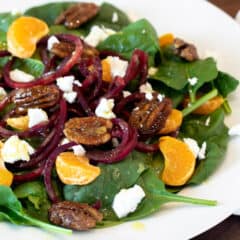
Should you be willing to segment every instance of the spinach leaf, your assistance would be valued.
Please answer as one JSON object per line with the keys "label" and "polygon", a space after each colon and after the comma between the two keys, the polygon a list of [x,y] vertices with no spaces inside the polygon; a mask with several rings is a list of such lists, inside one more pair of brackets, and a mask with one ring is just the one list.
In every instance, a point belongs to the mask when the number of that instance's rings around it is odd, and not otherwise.
{"label": "spinach leaf", "polygon": [[[158,211],[162,205],[168,202],[180,202],[194,204],[202,205],[215,206],[216,205],[216,201],[207,200],[188,197],[183,196],[168,192],[165,188],[164,183],[157,177],[155,172],[151,168],[143,173],[137,182],[143,189],[146,195],[146,196],[135,212],[122,219],[118,220],[118,224],[127,221],[140,219]],[[103,222],[99,224],[99,227],[104,227],[111,226],[117,223],[114,217],[107,215]]]}
{"label": "spinach leaf", "polygon": [[51,231],[62,233],[71,233],[72,231],[43,222],[38,220],[31,217],[27,214],[24,211],[20,202],[16,197],[11,189],[11,188],[4,186],[0,186],[0,220],[3,221],[9,221],[15,224],[20,225],[26,225],[35,226]]}
{"label": "spinach leaf", "polygon": [[49,26],[54,24],[56,18],[64,11],[75,2],[53,2],[55,3],[50,3],[46,4],[31,8],[24,12],[24,15],[36,17],[46,22]]}
{"label": "spinach leaf", "polygon": [[4,31],[0,30],[0,50],[7,50],[6,34]]}
{"label": "spinach leaf", "polygon": [[[88,30],[89,31],[91,27],[95,25],[102,26],[112,29],[116,31],[120,31],[123,27],[127,26],[130,22],[130,21],[127,15],[119,9],[112,5],[108,3],[103,3],[100,8],[99,12],[96,17],[91,20],[82,26],[83,28]],[[112,21],[113,17],[113,13],[117,15],[117,21],[115,22]]]}
{"label": "spinach leaf", "polygon": [[220,71],[218,74],[217,78],[214,81],[214,85],[218,90],[220,94],[224,97],[226,97],[238,87],[239,83],[239,81],[232,76],[226,73]]}
{"label": "spinach leaf", "polygon": [[188,78],[196,77],[198,80],[197,84],[192,88],[195,93],[204,83],[209,82],[215,79],[218,73],[215,62],[213,58],[208,58],[204,60],[199,60],[189,63],[190,62],[168,60],[163,62],[159,67],[157,73],[150,78],[161,81],[168,86],[176,90],[182,90],[188,83]]}
{"label": "spinach leaf", "polygon": [[0,13],[0,29],[1,31],[6,33],[9,27],[13,21],[19,17],[20,17],[20,14],[13,14],[9,12],[4,12],[6,13]]}
{"label": "spinach leaf", "polygon": [[133,23],[122,29],[122,31],[110,36],[104,41],[99,44],[98,47],[99,50],[107,50],[119,53],[122,56],[127,59],[130,59],[133,51],[137,48],[142,50],[146,52],[149,56],[149,63],[151,66],[154,65],[155,56],[159,53],[160,49],[158,41],[158,37],[156,32],[152,25],[145,19],[143,19]]}
{"label": "spinach leaf", "polygon": [[205,140],[207,145],[206,154],[206,158],[199,161],[193,176],[188,183],[191,184],[199,184],[208,178],[217,168],[221,163],[225,155],[226,150],[228,141],[228,129],[224,123],[224,113],[222,109],[219,109],[213,113],[209,117],[210,119],[210,123],[207,127],[205,123],[208,116],[190,116],[185,119],[181,128],[181,137],[189,137],[197,140],[198,144],[202,144]]}
{"label": "spinach leaf", "polygon": [[95,203],[99,199],[101,202],[103,207],[111,205],[111,204],[116,193],[120,191],[120,189],[129,187],[135,184],[140,175],[145,171],[147,167],[145,164],[145,162],[148,157],[146,154],[135,151],[128,156],[125,160],[115,164],[100,164],[99,166],[101,169],[101,175],[93,182],[85,186],[67,185],[64,188],[64,199],[77,202],[85,202],[91,204]]}

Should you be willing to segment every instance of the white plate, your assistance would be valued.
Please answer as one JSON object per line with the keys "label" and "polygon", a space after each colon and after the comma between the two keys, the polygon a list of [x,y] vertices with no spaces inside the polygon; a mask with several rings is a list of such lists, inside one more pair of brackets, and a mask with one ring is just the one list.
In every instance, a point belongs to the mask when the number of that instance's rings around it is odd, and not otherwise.
{"label": "white plate", "polygon": [[[127,240],[134,239],[143,240],[148,239],[155,240],[159,239],[170,240],[174,239],[179,240],[193,237],[215,225],[230,215],[239,207],[240,199],[239,188],[240,190],[240,162],[239,158],[240,154],[240,139],[235,138],[230,141],[227,155],[225,161],[212,177],[201,185],[197,187],[185,189],[182,193],[190,196],[217,199],[219,203],[217,207],[205,207],[180,204],[169,204],[164,206],[160,212],[145,219],[140,220],[142,227],[137,229],[133,222],[114,227],[101,230],[96,230],[85,233],[79,233],[72,236],[61,236],[47,233],[37,229],[28,227],[18,227],[8,224],[1,224],[1,236],[8,240],[48,240],[74,240],[78,239],[85,240],[106,240],[110,239],[121,240]],[[240,80],[240,70],[239,66],[240,58],[240,27],[231,18],[215,7],[205,1],[199,0],[157,0],[112,0],[113,3],[121,8],[138,16],[142,16],[150,20],[156,28],[159,34],[171,32],[178,36],[195,43],[202,55],[213,54],[217,57],[219,68],[232,74]],[[44,2],[49,2],[49,0],[11,0],[9,1],[0,1],[0,7],[1,11],[12,10],[14,5],[15,10],[21,10],[32,5],[37,5]],[[233,113],[227,120],[228,125],[231,126],[240,122],[240,88],[231,98],[231,104],[233,109]]]}

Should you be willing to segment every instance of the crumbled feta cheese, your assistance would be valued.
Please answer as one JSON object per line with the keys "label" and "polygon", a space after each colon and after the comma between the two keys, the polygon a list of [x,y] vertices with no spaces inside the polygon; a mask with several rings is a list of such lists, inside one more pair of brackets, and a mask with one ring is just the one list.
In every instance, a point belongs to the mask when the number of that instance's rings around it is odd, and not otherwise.
{"label": "crumbled feta cheese", "polygon": [[34,153],[34,149],[25,141],[24,140],[20,140],[18,136],[14,135],[16,136],[11,136],[4,144],[2,148],[1,154],[4,162],[9,163],[13,163],[20,160],[25,161],[29,161],[30,159],[30,154],[32,154]]}
{"label": "crumbled feta cheese", "polygon": [[82,87],[82,83],[78,80],[74,80],[73,83],[74,84],[79,87]]}
{"label": "crumbled feta cheese", "polygon": [[64,145],[70,143],[70,142],[67,138],[63,138],[60,143],[60,145]]}
{"label": "crumbled feta cheese", "polygon": [[198,145],[197,141],[191,138],[184,138],[183,141],[187,144],[189,148],[192,152],[197,159],[198,154],[200,150],[199,146]]}
{"label": "crumbled feta cheese", "polygon": [[120,59],[119,57],[115,57],[109,56],[106,58],[110,66],[111,72],[112,79],[113,78],[117,76],[124,77],[126,73],[128,65],[128,62]]}
{"label": "crumbled feta cheese", "polygon": [[69,92],[64,92],[63,96],[66,101],[71,104],[72,103],[76,100],[77,94],[77,92],[73,91]]}
{"label": "crumbled feta cheese", "polygon": [[8,95],[7,94],[7,93],[3,87],[0,87],[0,100],[1,100]]}
{"label": "crumbled feta cheese", "polygon": [[114,23],[118,22],[118,20],[119,18],[117,13],[115,11],[112,16],[112,22]]}
{"label": "crumbled feta cheese", "polygon": [[240,10],[239,10],[236,15],[235,18],[238,23],[240,23]]}
{"label": "crumbled feta cheese", "polygon": [[201,161],[201,159],[205,159],[206,158],[205,154],[206,154],[207,143],[204,141],[198,153],[198,157]]}
{"label": "crumbled feta cheese", "polygon": [[150,67],[148,70],[148,75],[152,76],[156,74],[158,70],[158,69],[154,67]]}
{"label": "crumbled feta cheese", "polygon": [[121,189],[121,191],[115,195],[113,202],[112,207],[118,218],[122,218],[126,216],[130,213],[135,211],[136,210],[138,205],[142,200],[145,196],[145,193],[142,188],[138,185],[134,185],[133,187],[126,189]]}
{"label": "crumbled feta cheese", "polygon": [[55,36],[51,36],[48,40],[47,44],[47,48],[49,51],[54,47],[52,46],[56,43],[61,43],[59,41]]}
{"label": "crumbled feta cheese", "polygon": [[27,83],[33,81],[35,79],[34,76],[31,75],[25,72],[18,69],[13,69],[15,70],[10,71],[10,77],[13,81],[18,82],[22,82]]}
{"label": "crumbled feta cheese", "polygon": [[231,136],[240,136],[240,124],[238,124],[230,128],[228,134]]}
{"label": "crumbled feta cheese", "polygon": [[163,94],[158,94],[157,97],[157,99],[160,101],[158,102],[162,102],[165,97],[165,95]]}
{"label": "crumbled feta cheese", "polygon": [[71,92],[73,89],[74,76],[66,76],[64,77],[60,77],[56,79],[57,83],[57,86],[64,92]]}
{"label": "crumbled feta cheese", "polygon": [[86,152],[86,151],[82,145],[75,145],[77,146],[73,146],[72,148],[75,155],[80,156],[84,156]]}
{"label": "crumbled feta cheese", "polygon": [[153,97],[152,93],[148,92],[150,93],[146,93],[145,96],[145,98],[150,101],[154,98]]}
{"label": "crumbled feta cheese", "polygon": [[29,120],[28,127],[30,128],[42,122],[48,121],[48,117],[47,113],[43,110],[39,108],[29,108],[28,110],[28,114]]}
{"label": "crumbled feta cheese", "polygon": [[205,126],[209,126],[211,119],[212,118],[208,117],[205,122]]}
{"label": "crumbled feta cheese", "polygon": [[197,84],[198,80],[198,78],[194,77],[192,78],[188,78],[188,81],[191,86],[193,86]]}
{"label": "crumbled feta cheese", "polygon": [[91,29],[89,34],[85,37],[84,41],[88,44],[94,47],[96,47],[99,43],[103,41],[108,37],[111,35],[117,33],[111,29],[105,28],[106,27],[93,26]]}
{"label": "crumbled feta cheese", "polygon": [[101,98],[100,102],[97,107],[95,111],[96,116],[105,118],[107,119],[111,119],[116,117],[116,116],[112,110],[113,110],[114,106],[114,99],[111,99]]}
{"label": "crumbled feta cheese", "polygon": [[129,91],[123,91],[123,97],[125,98],[131,95],[131,92]]}

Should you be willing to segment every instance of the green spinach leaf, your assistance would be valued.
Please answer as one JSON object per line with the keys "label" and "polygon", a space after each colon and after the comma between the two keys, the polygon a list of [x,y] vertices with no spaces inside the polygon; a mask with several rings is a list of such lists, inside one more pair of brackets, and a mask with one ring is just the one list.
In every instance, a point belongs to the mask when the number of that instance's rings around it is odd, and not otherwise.
{"label": "green spinach leaf", "polygon": [[24,211],[20,202],[14,194],[11,188],[4,186],[0,186],[0,220],[3,221],[9,221],[15,224],[20,225],[25,225],[36,226],[42,228],[46,230],[51,231],[62,233],[71,233],[72,231],[43,222],[38,220],[31,217],[27,214]]}
{"label": "green spinach leaf", "polygon": [[238,87],[239,83],[239,81],[232,76],[226,73],[220,71],[218,74],[217,78],[214,81],[214,85],[218,90],[220,94],[224,97],[226,97]]}
{"label": "green spinach leaf", "polygon": [[159,53],[160,49],[158,41],[157,33],[153,27],[146,19],[143,19],[133,23],[122,29],[122,31],[110,36],[104,41],[99,44],[98,47],[99,50],[107,50],[119,53],[119,54],[128,59],[130,59],[133,51],[137,48],[142,50],[146,52],[149,56],[149,63],[151,66],[154,65],[155,56]]}
{"label": "green spinach leaf", "polygon": [[71,34],[77,36],[84,36],[86,35],[86,31],[82,29],[69,29],[62,25],[52,25],[51,27],[50,25],[49,32],[50,30],[49,34],[51,35],[56,34]]}
{"label": "green spinach leaf", "polygon": [[13,21],[19,17],[20,17],[20,14],[13,14],[9,12],[5,12],[7,13],[0,13],[0,30],[6,33],[9,27]]}
{"label": "green spinach leaf", "polygon": [[101,171],[101,175],[93,182],[85,186],[67,185],[64,188],[64,199],[77,202],[86,202],[92,204],[99,200],[101,201],[103,207],[111,205],[111,204],[116,193],[120,191],[120,189],[129,187],[133,185],[137,180],[141,174],[145,171],[147,167],[145,162],[148,157],[148,155],[134,151],[128,156],[125,160],[115,164],[100,164]]}
{"label": "green spinach leaf", "polygon": [[168,86],[176,90],[182,90],[188,83],[188,79],[191,78],[196,77],[198,80],[197,84],[192,88],[195,93],[204,83],[209,82],[215,79],[218,73],[215,62],[213,58],[208,58],[204,60],[199,60],[190,63],[182,61],[173,61],[169,60],[165,61],[160,65],[156,74],[150,77],[153,79],[161,81]]}

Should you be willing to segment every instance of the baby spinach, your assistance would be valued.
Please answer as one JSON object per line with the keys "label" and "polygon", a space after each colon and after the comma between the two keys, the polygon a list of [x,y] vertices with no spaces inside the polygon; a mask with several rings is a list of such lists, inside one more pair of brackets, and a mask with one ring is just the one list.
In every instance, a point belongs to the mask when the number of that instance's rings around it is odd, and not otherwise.
{"label": "baby spinach", "polygon": [[9,12],[4,12],[6,13],[0,13],[0,30],[6,33],[9,27],[13,21],[19,17],[20,17],[20,14],[13,14]]}
{"label": "baby spinach", "polygon": [[115,34],[110,36],[104,41],[99,44],[98,47],[99,50],[107,50],[112,51],[118,53],[125,58],[130,59],[133,51],[137,48],[142,50],[146,52],[149,56],[149,64],[154,65],[155,56],[159,53],[160,49],[158,41],[158,37],[156,32],[152,25],[145,19],[142,19],[134,23],[130,24],[119,32]]}
{"label": "baby spinach", "polygon": [[25,212],[20,202],[14,194],[11,188],[4,186],[0,186],[0,220],[3,221],[9,221],[17,225],[25,225],[36,226],[45,229],[45,230],[69,234],[73,232],[70,230],[55,226],[38,220],[31,217],[26,213]]}
{"label": "baby spinach", "polygon": [[226,73],[220,71],[218,74],[217,78],[214,81],[214,85],[218,90],[220,94],[224,97],[226,97],[238,87],[239,83],[239,81],[232,76]]}
{"label": "baby spinach", "polygon": [[101,175],[93,182],[85,186],[67,185],[64,188],[64,198],[67,200],[79,202],[86,202],[92,204],[99,200],[101,201],[103,207],[111,205],[111,204],[116,193],[120,191],[123,188],[127,188],[131,186],[135,183],[139,177],[147,168],[145,162],[149,155],[135,151],[128,155],[125,160],[115,164],[100,164],[99,166],[101,169]]}
{"label": "baby spinach", "polygon": [[49,27],[49,33],[50,35],[57,34],[71,34],[77,36],[84,36],[86,35],[86,31],[82,29],[69,29],[67,28],[63,25],[53,25]]}
{"label": "baby spinach", "polygon": [[175,61],[171,60],[163,61],[161,65],[158,67],[158,71],[155,75],[151,76],[152,79],[161,81],[168,86],[176,90],[182,90],[188,83],[188,79],[195,77],[198,79],[197,84],[191,89],[195,92],[205,83],[214,80],[217,76],[218,72],[216,66],[216,64],[213,58],[208,58],[203,60],[198,60],[190,63],[183,61]]}
{"label": "baby spinach", "polygon": [[[194,116],[194,115],[186,117],[181,128],[180,133],[181,137],[187,137],[195,139],[200,146],[205,140],[207,145],[206,154],[206,158],[199,161],[193,176],[188,183],[199,184],[208,178],[217,168],[221,163],[225,155],[228,141],[228,129],[224,123],[224,113],[222,109],[218,109],[217,111],[208,116]],[[210,119],[209,125],[206,126],[207,117]]]}

